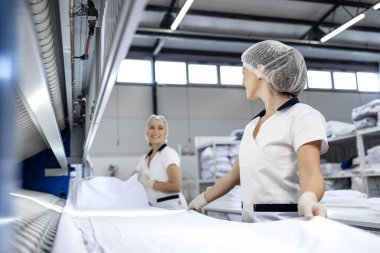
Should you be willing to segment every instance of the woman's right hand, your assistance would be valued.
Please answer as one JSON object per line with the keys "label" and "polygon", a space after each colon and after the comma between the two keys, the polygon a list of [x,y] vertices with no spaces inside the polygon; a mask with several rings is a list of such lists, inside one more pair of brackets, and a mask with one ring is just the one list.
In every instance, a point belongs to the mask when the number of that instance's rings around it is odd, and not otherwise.
{"label": "woman's right hand", "polygon": [[201,212],[203,207],[208,204],[204,196],[204,192],[203,192],[190,202],[189,205],[188,210],[194,210],[200,212]]}
{"label": "woman's right hand", "polygon": [[154,182],[155,181],[150,180],[150,179],[147,175],[142,172],[141,171],[138,175],[138,181],[142,184],[143,184],[144,187],[149,188],[153,188]]}

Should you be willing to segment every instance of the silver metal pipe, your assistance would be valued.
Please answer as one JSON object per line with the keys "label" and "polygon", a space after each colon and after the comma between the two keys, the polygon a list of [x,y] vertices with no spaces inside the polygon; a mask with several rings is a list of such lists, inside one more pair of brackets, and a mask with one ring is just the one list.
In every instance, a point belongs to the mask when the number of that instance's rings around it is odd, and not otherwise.
{"label": "silver metal pipe", "polygon": [[[69,6],[70,26],[70,40],[71,60],[71,77],[72,99],[71,104],[72,102],[72,108],[74,108],[75,88],[75,74],[74,69],[75,71],[74,64],[75,59],[74,56],[74,0],[70,0]],[[67,101],[68,103],[70,102],[68,101]]]}
{"label": "silver metal pipe", "polygon": [[51,21],[50,15],[49,4],[48,0],[29,0],[29,8],[31,12],[36,32],[47,79],[50,93],[52,100],[55,114],[59,128],[62,129],[65,127],[65,118],[59,79],[56,59],[55,55],[56,55],[55,51]]}

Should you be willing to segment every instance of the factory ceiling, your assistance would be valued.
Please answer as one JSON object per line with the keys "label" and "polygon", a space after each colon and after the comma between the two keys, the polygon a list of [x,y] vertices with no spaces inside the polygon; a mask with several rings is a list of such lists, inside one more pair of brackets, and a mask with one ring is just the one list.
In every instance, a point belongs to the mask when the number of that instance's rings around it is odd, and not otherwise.
{"label": "factory ceiling", "polygon": [[[184,4],[185,0],[150,0],[147,5],[143,14],[130,51],[131,58],[138,56],[152,56],[165,58],[169,54],[196,56],[200,59],[210,57],[218,57],[229,58],[233,61],[239,61],[241,53],[252,44],[259,41],[269,39],[278,40],[295,47],[301,51],[307,60],[308,65],[328,64],[333,65],[347,65],[366,66],[373,69],[377,67],[380,60],[380,11],[372,8],[380,1],[376,0],[355,1],[329,0],[308,1],[304,0],[270,0],[266,1],[258,0],[215,0],[199,1],[195,0],[176,31],[169,30],[171,18],[175,17]],[[364,18],[351,27],[325,42],[319,41],[322,37],[361,13],[365,14]]]}

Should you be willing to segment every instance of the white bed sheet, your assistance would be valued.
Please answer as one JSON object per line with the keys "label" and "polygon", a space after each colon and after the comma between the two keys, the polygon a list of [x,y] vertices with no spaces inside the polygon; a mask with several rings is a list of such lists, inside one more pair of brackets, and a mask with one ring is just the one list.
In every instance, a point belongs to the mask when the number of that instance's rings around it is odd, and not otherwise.
{"label": "white bed sheet", "polygon": [[137,174],[124,181],[114,177],[97,177],[87,180],[81,180],[72,182],[67,205],[74,209],[82,211],[107,210],[127,210],[135,208],[142,208],[149,207],[148,199],[146,193],[142,184],[137,181]]}
{"label": "white bed sheet", "polygon": [[111,212],[99,210],[87,212],[72,210],[70,205],[67,205],[63,212],[53,250],[54,253],[69,252],[108,252],[112,253],[125,252],[163,253],[178,252],[276,252],[319,252],[343,252],[347,253],[360,252],[380,252],[380,237],[365,231],[323,218],[315,218],[307,222],[301,218],[271,222],[251,224],[216,219],[191,211],[166,210],[150,207],[141,207],[128,210],[118,210]]}

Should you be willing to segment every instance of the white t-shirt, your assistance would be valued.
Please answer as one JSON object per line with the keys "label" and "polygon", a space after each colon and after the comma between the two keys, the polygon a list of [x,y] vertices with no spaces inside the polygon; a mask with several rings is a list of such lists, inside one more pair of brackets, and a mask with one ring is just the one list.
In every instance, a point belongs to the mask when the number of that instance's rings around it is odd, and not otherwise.
{"label": "white t-shirt", "polygon": [[[328,149],[325,124],[325,120],[321,113],[306,104],[296,103],[288,106],[274,114],[263,123],[255,139],[253,137],[253,132],[260,118],[260,116],[253,119],[245,128],[239,152],[240,177],[243,206],[243,218],[249,216],[253,216],[253,204],[282,204],[297,203],[299,195],[299,179],[298,174],[297,151],[300,146],[309,142],[317,140],[322,140],[321,149],[321,154],[325,153]],[[295,97],[293,101],[299,101]],[[248,217],[245,221],[251,221]]]}
{"label": "white t-shirt", "polygon": [[[169,146],[165,146],[165,147],[157,152],[151,161],[148,168],[148,156],[144,155],[140,160],[135,171],[139,172],[141,171],[147,175],[150,179],[154,181],[167,182],[168,180],[167,169],[169,165],[174,164],[180,168],[180,159],[176,151]],[[187,203],[182,193],[180,192],[174,192],[168,193],[155,190],[151,188],[146,188],[148,199],[150,204],[154,206],[170,209],[187,209]],[[177,195],[180,197],[174,199],[156,202],[162,198],[174,196]]]}

